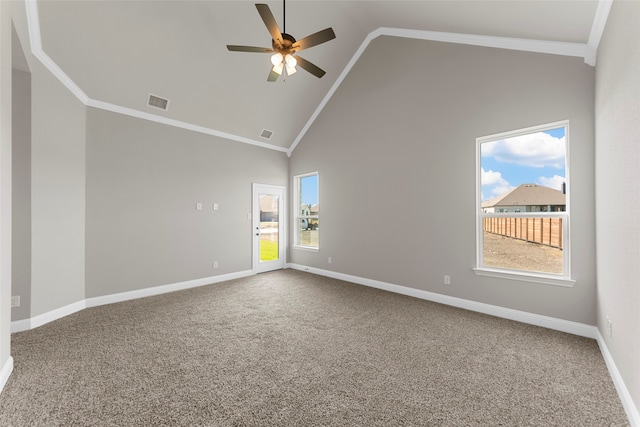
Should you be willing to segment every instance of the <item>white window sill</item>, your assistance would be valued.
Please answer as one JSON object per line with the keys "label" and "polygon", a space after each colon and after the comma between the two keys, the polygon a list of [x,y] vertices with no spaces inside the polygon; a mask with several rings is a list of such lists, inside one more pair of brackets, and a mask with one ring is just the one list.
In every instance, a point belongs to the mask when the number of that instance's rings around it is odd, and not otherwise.
{"label": "white window sill", "polygon": [[569,287],[573,287],[576,281],[566,277],[542,274],[538,274],[530,272],[511,271],[499,269],[481,268],[473,268],[476,275],[524,281],[556,286]]}
{"label": "white window sill", "polygon": [[314,247],[297,245],[293,245],[292,248],[298,250],[313,252],[319,252],[319,248]]}

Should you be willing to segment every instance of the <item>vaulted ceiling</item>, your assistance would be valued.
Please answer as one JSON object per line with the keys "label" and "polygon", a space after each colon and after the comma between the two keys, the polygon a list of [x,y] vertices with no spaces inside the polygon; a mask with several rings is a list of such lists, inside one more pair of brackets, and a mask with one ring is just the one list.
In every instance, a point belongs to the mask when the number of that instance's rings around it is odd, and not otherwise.
{"label": "vaulted ceiling", "polygon": [[[286,32],[299,39],[328,27],[335,31],[336,39],[299,53],[327,72],[320,80],[304,70],[274,83],[266,82],[270,67],[270,54],[229,52],[225,45],[232,44],[271,47],[271,38],[252,1],[155,1],[87,1],[27,0],[27,11],[34,54],[87,105],[163,122],[278,150],[291,151],[370,41],[380,35],[395,36],[400,44],[405,37],[480,45],[583,57],[593,65],[598,38],[606,20],[606,1],[589,0],[437,1],[324,1],[303,0],[286,2]],[[146,106],[149,93],[169,99],[168,111],[162,111]],[[268,1],[269,6],[282,31],[283,25],[283,1]],[[389,78],[402,76],[402,71],[389,63]],[[264,128],[273,131],[273,136],[268,140],[259,136]]]}

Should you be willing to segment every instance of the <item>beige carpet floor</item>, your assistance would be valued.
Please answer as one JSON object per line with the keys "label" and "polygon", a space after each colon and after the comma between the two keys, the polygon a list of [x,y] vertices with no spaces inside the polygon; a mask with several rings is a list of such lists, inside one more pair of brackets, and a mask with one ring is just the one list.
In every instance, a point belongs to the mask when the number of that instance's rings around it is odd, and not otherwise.
{"label": "beige carpet floor", "polygon": [[11,341],[15,368],[0,398],[0,426],[436,426],[622,426],[629,425],[595,340],[588,339],[403,296],[293,270],[285,270],[174,293],[88,309],[30,331],[14,334]]}

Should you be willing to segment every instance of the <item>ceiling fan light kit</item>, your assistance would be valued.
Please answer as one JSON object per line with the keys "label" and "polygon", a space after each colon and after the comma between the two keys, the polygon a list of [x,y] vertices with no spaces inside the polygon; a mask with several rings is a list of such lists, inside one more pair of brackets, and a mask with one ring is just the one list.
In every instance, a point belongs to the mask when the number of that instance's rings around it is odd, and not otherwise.
{"label": "ceiling fan light kit", "polygon": [[[231,45],[227,45],[228,51],[233,51],[259,53],[274,53],[271,57],[271,62],[273,66],[266,81],[273,82],[285,71],[289,76],[297,72],[296,66],[298,66],[320,79],[326,72],[300,56],[296,55],[297,52],[326,42],[335,38],[335,34],[331,27],[310,35],[298,41],[292,36],[286,33],[286,22],[283,17],[283,31],[281,32],[267,4],[255,4],[259,14],[272,37],[272,48],[267,48],[251,46]],[[283,0],[283,12],[286,11],[285,3]]]}
{"label": "ceiling fan light kit", "polygon": [[289,76],[297,72],[295,66],[291,66],[288,64],[286,64],[285,67],[286,71]]}
{"label": "ceiling fan light kit", "polygon": [[275,53],[275,54],[271,56],[271,61],[274,66],[278,66],[276,65],[282,64],[283,60],[283,55],[280,53]]}

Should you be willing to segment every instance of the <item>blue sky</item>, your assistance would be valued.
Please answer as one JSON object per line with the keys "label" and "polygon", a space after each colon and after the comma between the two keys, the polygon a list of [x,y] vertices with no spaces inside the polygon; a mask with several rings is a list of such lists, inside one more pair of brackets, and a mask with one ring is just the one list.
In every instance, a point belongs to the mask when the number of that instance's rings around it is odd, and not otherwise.
{"label": "blue sky", "polygon": [[318,175],[309,175],[311,176],[302,177],[300,187],[301,185],[301,203],[308,205],[314,205],[318,203]]}
{"label": "blue sky", "polygon": [[566,154],[565,127],[483,143],[481,147],[482,200],[487,200],[498,196],[524,183],[533,183],[560,190],[566,176],[565,163]]}

